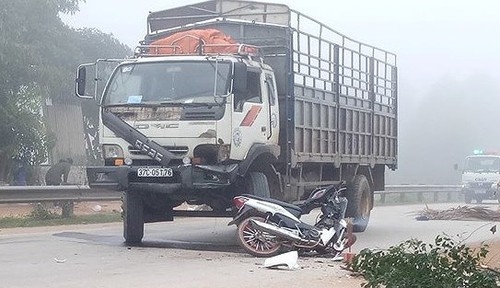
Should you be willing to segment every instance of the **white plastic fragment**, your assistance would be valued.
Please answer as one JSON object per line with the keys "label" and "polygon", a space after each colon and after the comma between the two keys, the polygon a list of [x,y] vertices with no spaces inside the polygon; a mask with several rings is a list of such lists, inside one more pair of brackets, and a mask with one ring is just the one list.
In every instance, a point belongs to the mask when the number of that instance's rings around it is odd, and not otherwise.
{"label": "white plastic fragment", "polygon": [[97,204],[98,205],[93,206],[92,209],[94,212],[98,212],[102,211],[102,207],[101,206]]}
{"label": "white plastic fragment", "polygon": [[285,253],[269,258],[266,259],[264,263],[264,267],[267,268],[280,268],[284,266],[288,269],[291,270],[298,269],[299,265],[297,264],[298,258],[298,252],[296,251],[291,251],[286,253]]}
{"label": "white plastic fragment", "polygon": [[65,263],[66,261],[66,259],[62,259],[54,258],[55,262],[58,263]]}

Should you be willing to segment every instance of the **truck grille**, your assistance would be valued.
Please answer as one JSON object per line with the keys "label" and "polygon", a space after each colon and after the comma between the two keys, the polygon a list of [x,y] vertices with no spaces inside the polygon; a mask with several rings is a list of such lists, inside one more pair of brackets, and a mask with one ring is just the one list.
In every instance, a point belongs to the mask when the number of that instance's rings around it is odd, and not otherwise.
{"label": "truck grille", "polygon": [[[186,146],[163,146],[163,147],[173,154],[179,156],[183,156],[187,154],[189,150],[190,149]],[[131,154],[136,155],[146,155],[146,153],[132,146],[129,146],[128,149]]]}
{"label": "truck grille", "polygon": [[491,187],[493,183],[491,182],[472,182],[469,184],[471,188],[489,188]]}
{"label": "truck grille", "polygon": [[182,117],[182,120],[217,120],[218,116],[217,118],[215,111],[185,111]]}

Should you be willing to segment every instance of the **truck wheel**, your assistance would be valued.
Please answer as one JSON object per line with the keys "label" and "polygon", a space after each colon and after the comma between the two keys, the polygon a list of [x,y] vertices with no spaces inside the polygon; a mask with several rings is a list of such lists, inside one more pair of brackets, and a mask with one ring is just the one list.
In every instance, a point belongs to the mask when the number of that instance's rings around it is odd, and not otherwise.
{"label": "truck wheel", "polygon": [[346,196],[348,200],[348,206],[346,212],[346,217],[353,218],[353,232],[364,232],[368,224],[371,210],[371,192],[369,183],[367,179],[364,175],[356,175],[351,183]]}
{"label": "truck wheel", "polygon": [[246,177],[247,177],[245,182],[245,193],[246,193],[257,196],[266,198],[270,198],[270,192],[269,185],[267,179],[267,178],[264,173],[260,172],[249,172]]}
{"label": "truck wheel", "polygon": [[281,186],[281,180],[273,165],[269,164],[262,169],[258,172],[263,172],[266,176],[270,192],[270,197],[274,199],[280,200],[284,201],[284,192]]}
{"label": "truck wheel", "polygon": [[142,240],[144,232],[144,207],[143,200],[140,194],[135,191],[126,191],[123,196],[123,225],[124,229],[123,234],[126,244],[133,245],[140,244]]}

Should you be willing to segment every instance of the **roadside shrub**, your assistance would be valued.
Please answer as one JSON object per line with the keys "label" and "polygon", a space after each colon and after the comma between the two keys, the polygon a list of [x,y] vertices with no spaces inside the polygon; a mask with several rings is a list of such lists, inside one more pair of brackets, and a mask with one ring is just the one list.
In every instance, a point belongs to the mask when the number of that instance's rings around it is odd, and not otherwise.
{"label": "roadside shrub", "polygon": [[58,214],[53,212],[46,208],[43,204],[39,203],[37,203],[34,208],[31,212],[29,216],[29,218],[36,220],[45,220],[54,219],[59,217]]}
{"label": "roadside shrub", "polygon": [[488,252],[488,245],[483,245],[477,249],[473,249],[446,236],[437,236],[433,244],[428,244],[416,239],[411,239],[385,250],[363,250],[355,257],[349,266],[353,271],[361,273],[367,282],[361,286],[366,288],[387,287],[410,288],[418,287],[423,288],[457,288],[461,287],[476,288],[500,287],[498,283],[498,274],[480,267],[480,263],[486,256]]}

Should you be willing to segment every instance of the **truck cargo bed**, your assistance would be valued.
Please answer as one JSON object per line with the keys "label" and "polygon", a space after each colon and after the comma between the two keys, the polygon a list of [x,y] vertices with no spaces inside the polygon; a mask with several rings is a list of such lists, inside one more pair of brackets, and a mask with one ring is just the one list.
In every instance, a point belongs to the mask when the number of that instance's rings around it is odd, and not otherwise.
{"label": "truck cargo bed", "polygon": [[281,160],[292,166],[306,162],[328,162],[340,167],[340,163],[383,164],[394,170],[397,166],[397,71],[395,54],[354,40],[309,17],[282,5],[247,1],[217,0],[151,13],[148,18],[148,34],[145,41],[150,42],[178,31],[201,27],[218,29],[242,43],[260,46],[264,62],[272,66],[275,72],[280,102],[280,124],[282,128],[280,134]]}

